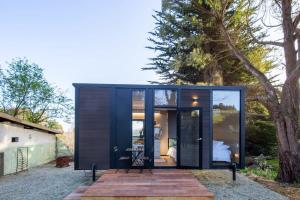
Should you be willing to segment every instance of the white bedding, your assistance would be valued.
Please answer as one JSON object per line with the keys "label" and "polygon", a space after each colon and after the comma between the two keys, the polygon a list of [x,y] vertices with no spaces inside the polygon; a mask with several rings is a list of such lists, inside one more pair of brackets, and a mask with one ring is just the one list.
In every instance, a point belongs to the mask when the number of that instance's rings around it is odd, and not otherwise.
{"label": "white bedding", "polygon": [[213,143],[213,161],[220,161],[231,162],[231,151],[228,149],[231,148],[227,145],[225,145],[223,141],[218,141],[214,140]]}
{"label": "white bedding", "polygon": [[172,157],[175,161],[176,163],[177,159],[177,155],[176,148],[174,147],[170,147],[167,153],[168,156]]}

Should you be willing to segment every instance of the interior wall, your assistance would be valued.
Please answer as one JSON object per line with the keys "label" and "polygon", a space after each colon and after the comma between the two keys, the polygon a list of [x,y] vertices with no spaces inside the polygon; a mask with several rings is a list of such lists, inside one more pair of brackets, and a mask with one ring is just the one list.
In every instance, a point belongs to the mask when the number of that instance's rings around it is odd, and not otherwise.
{"label": "interior wall", "polygon": [[177,138],[177,111],[175,110],[169,110],[168,113],[168,124],[169,138],[173,138],[173,139]]}
{"label": "interior wall", "polygon": [[162,134],[160,140],[160,155],[167,155],[168,149],[168,112],[166,111],[160,111],[161,115],[160,120],[160,126],[162,129]]}

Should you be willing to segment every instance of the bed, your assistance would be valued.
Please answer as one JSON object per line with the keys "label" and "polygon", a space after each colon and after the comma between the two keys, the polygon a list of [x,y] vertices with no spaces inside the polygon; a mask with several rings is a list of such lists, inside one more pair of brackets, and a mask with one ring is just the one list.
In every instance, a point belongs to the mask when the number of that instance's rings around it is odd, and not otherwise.
{"label": "bed", "polygon": [[168,146],[169,148],[167,154],[169,156],[176,162],[177,160],[177,140],[173,138],[168,138]]}
{"label": "bed", "polygon": [[220,161],[227,162],[231,162],[231,151],[228,149],[231,148],[227,145],[225,145],[223,141],[221,141],[213,140],[213,161]]}

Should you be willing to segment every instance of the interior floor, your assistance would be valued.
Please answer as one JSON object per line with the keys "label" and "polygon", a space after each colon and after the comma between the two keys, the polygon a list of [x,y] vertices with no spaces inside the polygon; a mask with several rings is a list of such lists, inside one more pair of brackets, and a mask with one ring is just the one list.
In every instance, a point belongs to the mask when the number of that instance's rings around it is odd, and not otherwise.
{"label": "interior floor", "polygon": [[155,159],[154,161],[154,165],[158,167],[172,167],[176,166],[176,162],[172,157],[165,155],[167,156],[160,156],[160,158],[159,159]]}

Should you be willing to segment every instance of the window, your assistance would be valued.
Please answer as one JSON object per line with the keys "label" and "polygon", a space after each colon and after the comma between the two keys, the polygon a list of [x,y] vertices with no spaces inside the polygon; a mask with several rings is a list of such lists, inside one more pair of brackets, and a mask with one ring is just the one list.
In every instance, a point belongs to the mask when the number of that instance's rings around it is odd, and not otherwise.
{"label": "window", "polygon": [[177,94],[176,90],[155,90],[155,101],[154,99],[155,106],[176,106],[177,104]]}
{"label": "window", "polygon": [[19,142],[19,137],[12,137],[11,140],[11,142]]}
{"label": "window", "polygon": [[145,140],[144,133],[145,113],[145,90],[133,90],[132,97],[132,165],[135,166],[140,166],[144,164],[143,157],[144,159],[144,146]]}
{"label": "window", "polygon": [[239,158],[240,154],[239,150],[240,128],[240,91],[225,91],[213,91],[213,161],[216,163],[224,163],[234,162],[239,163]]}
{"label": "window", "polygon": [[135,137],[141,137],[139,138],[143,137],[144,125],[144,120],[133,120],[132,123],[132,136]]}

